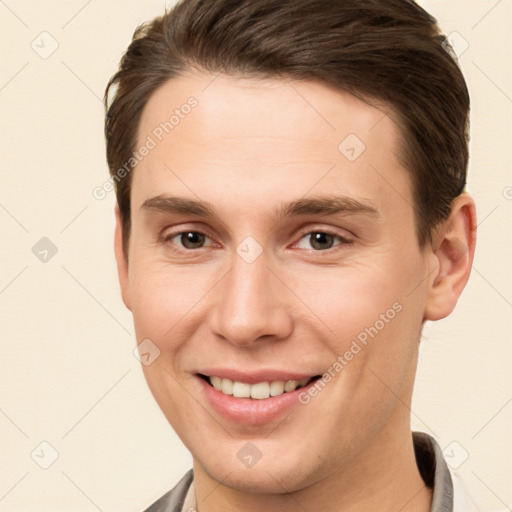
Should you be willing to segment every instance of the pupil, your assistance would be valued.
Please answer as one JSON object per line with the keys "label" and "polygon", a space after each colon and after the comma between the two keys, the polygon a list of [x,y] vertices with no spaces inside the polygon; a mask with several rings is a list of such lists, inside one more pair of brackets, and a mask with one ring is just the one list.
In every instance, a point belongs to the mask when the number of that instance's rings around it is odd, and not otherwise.
{"label": "pupil", "polygon": [[[319,250],[332,248],[333,242],[333,236],[329,234],[325,233],[315,233],[310,236],[312,237],[311,242],[312,247]],[[321,244],[326,244],[327,242],[327,247]]]}
{"label": "pupil", "polygon": [[184,247],[189,248],[198,248],[195,246],[200,246],[204,241],[204,235],[194,232],[186,232],[188,233],[183,233],[181,237],[181,241]]}

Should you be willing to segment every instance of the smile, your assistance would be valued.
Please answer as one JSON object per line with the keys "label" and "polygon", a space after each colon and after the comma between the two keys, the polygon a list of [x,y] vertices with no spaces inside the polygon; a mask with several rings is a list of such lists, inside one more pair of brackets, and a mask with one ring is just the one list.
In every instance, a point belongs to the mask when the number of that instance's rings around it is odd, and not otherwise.
{"label": "smile", "polygon": [[246,382],[234,381],[228,378],[224,378],[216,376],[199,375],[216,390],[226,395],[238,398],[249,398],[258,400],[262,400],[281,395],[285,393],[289,393],[308,385],[313,380],[318,377],[308,377],[298,380],[288,379],[290,380],[280,380],[264,381],[251,384]]}

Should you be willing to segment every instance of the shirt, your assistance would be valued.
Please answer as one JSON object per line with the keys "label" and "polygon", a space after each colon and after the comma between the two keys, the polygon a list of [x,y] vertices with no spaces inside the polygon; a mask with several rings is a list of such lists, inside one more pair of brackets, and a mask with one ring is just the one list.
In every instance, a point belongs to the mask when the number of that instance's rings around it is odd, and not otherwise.
{"label": "shirt", "polygon": [[[431,512],[478,512],[477,508],[467,493],[458,475],[451,472],[442,453],[441,449],[433,437],[423,432],[412,432],[414,449],[418,468],[421,476],[427,486],[433,489]],[[193,489],[193,472],[191,468],[182,478],[175,487],[159,499],[143,512],[195,512],[195,499]]]}

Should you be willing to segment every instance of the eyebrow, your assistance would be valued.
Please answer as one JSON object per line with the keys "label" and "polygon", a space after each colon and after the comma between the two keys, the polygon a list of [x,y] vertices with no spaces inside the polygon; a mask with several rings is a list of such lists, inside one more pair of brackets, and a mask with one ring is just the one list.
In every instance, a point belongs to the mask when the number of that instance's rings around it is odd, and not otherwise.
{"label": "eyebrow", "polygon": [[[364,202],[345,196],[316,196],[308,198],[304,198],[281,204],[273,210],[274,217],[278,222],[285,218],[306,215],[317,215],[326,216],[340,214],[352,215],[359,214],[374,216],[380,216],[378,209],[369,202]],[[205,218],[219,218],[213,205],[205,201],[171,196],[158,196],[145,200],[140,209],[149,212],[155,212],[165,214],[182,214],[199,216]]]}
{"label": "eyebrow", "polygon": [[375,206],[369,203],[360,201],[346,196],[318,196],[309,198],[303,198],[287,203],[283,203],[278,207],[274,209],[274,214],[277,220],[289,217],[304,215],[321,215],[323,216],[341,214],[362,214],[378,216],[379,212]]}

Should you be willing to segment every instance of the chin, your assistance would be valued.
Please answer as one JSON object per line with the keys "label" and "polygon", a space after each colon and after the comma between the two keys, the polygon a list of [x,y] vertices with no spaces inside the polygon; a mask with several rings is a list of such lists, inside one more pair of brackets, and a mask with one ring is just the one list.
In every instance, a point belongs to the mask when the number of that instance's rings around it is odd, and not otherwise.
{"label": "chin", "polygon": [[233,489],[243,492],[261,494],[282,494],[295,491],[307,486],[304,480],[305,475],[299,475],[303,470],[284,467],[280,464],[271,463],[265,465],[260,461],[257,465],[257,467],[240,469],[240,465],[235,463],[227,467],[223,464],[218,466],[212,466],[211,462],[208,467],[202,467],[212,479]]}
{"label": "chin", "polygon": [[[255,440],[253,445],[261,447],[262,457],[250,467],[243,464],[238,456],[240,451],[239,446],[245,446],[244,442],[231,443],[226,443],[225,449],[213,453],[214,450],[205,450],[203,445],[198,456],[194,456],[194,460],[211,479],[224,485],[242,492],[262,494],[282,494],[300,490],[321,479],[327,468],[312,467],[315,461],[320,462],[320,459],[313,458],[310,453],[317,453],[310,445],[304,454],[291,449],[299,443],[304,446],[304,438],[285,448],[281,442],[278,450],[272,450],[269,442]],[[309,461],[306,467],[305,460]]]}

